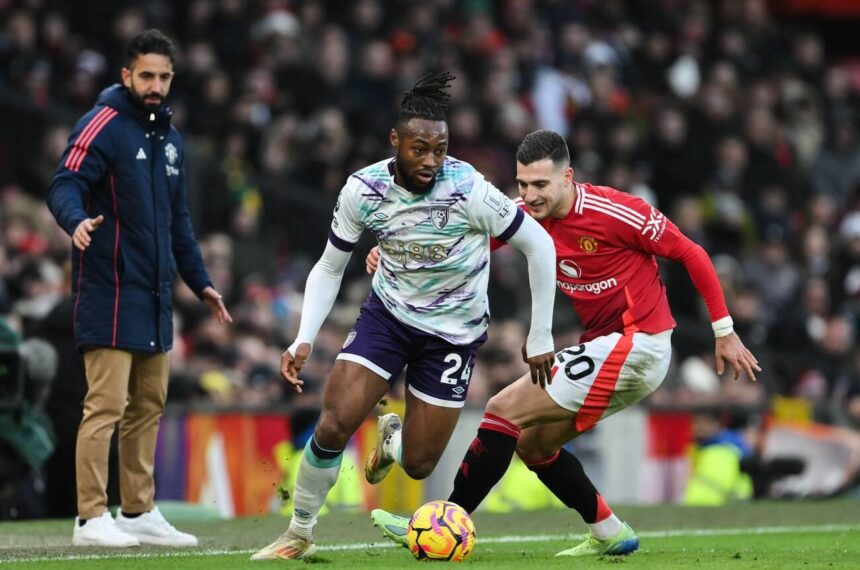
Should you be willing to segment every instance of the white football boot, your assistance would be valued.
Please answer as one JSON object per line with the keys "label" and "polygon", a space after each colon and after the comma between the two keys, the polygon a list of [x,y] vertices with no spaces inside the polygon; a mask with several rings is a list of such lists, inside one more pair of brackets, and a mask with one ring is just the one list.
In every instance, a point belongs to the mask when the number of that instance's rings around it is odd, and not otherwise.
{"label": "white football boot", "polygon": [[374,485],[381,482],[387,475],[395,463],[395,458],[389,451],[386,442],[394,433],[402,429],[402,422],[399,416],[395,413],[390,413],[379,417],[377,427],[377,445],[368,458],[365,465],[365,475],[367,482]]}
{"label": "white football boot", "polygon": [[264,560],[273,560],[277,559],[290,560],[302,559],[311,556],[317,550],[312,536],[303,536],[293,531],[288,529],[273,542],[257,552],[251,558],[252,561]]}

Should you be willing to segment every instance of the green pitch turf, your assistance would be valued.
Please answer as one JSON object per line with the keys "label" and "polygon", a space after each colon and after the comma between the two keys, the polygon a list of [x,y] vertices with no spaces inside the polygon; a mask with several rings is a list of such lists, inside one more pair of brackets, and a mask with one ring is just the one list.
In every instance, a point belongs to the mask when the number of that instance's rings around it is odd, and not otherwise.
{"label": "green pitch turf", "polygon": [[[845,500],[824,502],[758,503],[710,509],[671,507],[621,507],[616,510],[639,533],[642,550],[626,558],[558,559],[553,554],[576,543],[571,536],[586,531],[576,515],[561,510],[507,515],[476,514],[475,519],[478,535],[477,547],[466,567],[526,569],[550,567],[603,568],[616,563],[628,568],[807,568],[860,568],[860,500]],[[319,552],[309,561],[286,562],[282,561],[249,562],[250,553],[274,539],[285,527],[288,520],[275,516],[216,522],[174,522],[183,529],[196,533],[202,542],[199,549],[183,550],[148,547],[119,551],[93,548],[79,549],[70,548],[71,521],[45,521],[0,524],[0,568],[58,569],[113,568],[122,569],[189,568],[212,570],[239,568],[269,568],[321,564],[323,568],[409,568],[414,562],[406,549],[391,547],[371,524],[365,514],[340,514],[325,516],[317,529]]]}

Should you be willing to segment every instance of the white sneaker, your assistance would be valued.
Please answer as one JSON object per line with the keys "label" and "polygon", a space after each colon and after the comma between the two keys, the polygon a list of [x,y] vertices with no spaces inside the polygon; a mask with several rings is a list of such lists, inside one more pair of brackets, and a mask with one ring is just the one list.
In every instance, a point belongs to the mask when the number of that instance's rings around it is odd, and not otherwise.
{"label": "white sneaker", "polygon": [[136,538],[143,544],[180,547],[198,547],[198,541],[196,537],[190,534],[181,532],[171,525],[161,514],[157,506],[151,510],[133,518],[125,517],[120,510],[117,515],[116,524],[123,531]]}
{"label": "white sneaker", "polygon": [[131,547],[140,546],[140,541],[136,538],[119,528],[110,513],[106,511],[100,517],[88,519],[82,527],[79,523],[79,517],[75,518],[72,542],[73,546]]}

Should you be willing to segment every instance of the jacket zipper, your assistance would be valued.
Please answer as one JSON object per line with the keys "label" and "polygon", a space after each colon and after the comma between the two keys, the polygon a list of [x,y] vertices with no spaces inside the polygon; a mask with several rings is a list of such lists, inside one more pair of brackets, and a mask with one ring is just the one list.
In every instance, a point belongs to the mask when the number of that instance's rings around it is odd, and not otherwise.
{"label": "jacket zipper", "polygon": [[155,123],[155,113],[150,113],[149,118],[152,129],[149,135],[152,160],[150,162],[150,185],[153,202],[153,211],[156,251],[156,276],[155,293],[157,301],[156,328],[156,349],[159,351],[163,350],[161,330],[162,310],[161,303],[161,281],[160,244],[158,220],[158,199],[156,187],[156,171],[155,167],[157,158],[156,150],[157,146],[157,129]]}

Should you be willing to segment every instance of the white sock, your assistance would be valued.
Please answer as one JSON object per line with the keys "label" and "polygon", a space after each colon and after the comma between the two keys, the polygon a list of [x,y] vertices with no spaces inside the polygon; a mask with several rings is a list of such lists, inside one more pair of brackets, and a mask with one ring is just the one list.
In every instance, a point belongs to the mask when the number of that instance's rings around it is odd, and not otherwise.
{"label": "white sock", "polygon": [[386,439],[383,444],[383,451],[393,457],[398,464],[402,467],[402,430],[397,430]]}
{"label": "white sock", "polygon": [[304,451],[296,481],[293,497],[294,501],[294,508],[289,528],[294,532],[306,538],[310,539],[320,511],[326,500],[328,492],[335,484],[338,478],[343,451],[326,450],[317,446],[312,437]]}
{"label": "white sock", "polygon": [[594,523],[588,525],[593,536],[601,540],[606,540],[611,538],[618,534],[622,529],[622,523],[614,513],[608,517],[598,522]]}

